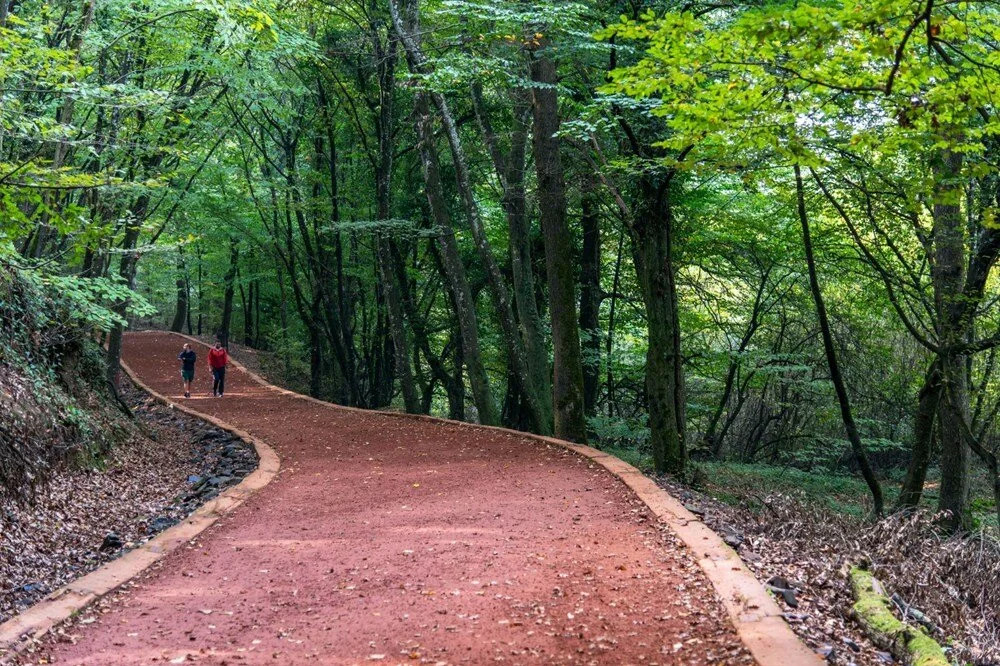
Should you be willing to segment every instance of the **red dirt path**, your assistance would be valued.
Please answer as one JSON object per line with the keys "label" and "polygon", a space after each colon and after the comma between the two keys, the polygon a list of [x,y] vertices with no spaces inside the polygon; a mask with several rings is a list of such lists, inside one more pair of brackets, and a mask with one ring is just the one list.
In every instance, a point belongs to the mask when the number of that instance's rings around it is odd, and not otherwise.
{"label": "red dirt path", "polygon": [[[213,400],[202,347],[193,397],[186,404],[249,431],[278,450],[283,470],[273,482],[202,535],[194,546],[178,551],[107,603],[104,612],[86,613],[39,656],[61,664],[199,663],[204,664],[349,664],[353,663],[718,664],[751,663],[709,584],[681,544],[651,521],[644,506],[614,477],[580,456],[511,435],[326,407],[270,390],[235,368],[228,370],[226,398]],[[128,335],[124,360],[154,389],[180,402],[179,338],[161,332]]]}

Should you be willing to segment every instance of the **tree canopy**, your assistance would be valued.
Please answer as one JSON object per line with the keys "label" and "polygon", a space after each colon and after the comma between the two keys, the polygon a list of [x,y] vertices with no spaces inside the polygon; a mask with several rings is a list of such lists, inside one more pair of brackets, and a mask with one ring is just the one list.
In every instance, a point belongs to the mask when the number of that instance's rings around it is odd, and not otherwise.
{"label": "tree canopy", "polygon": [[[701,461],[728,460],[864,476],[873,515],[932,502],[951,531],[973,527],[977,477],[1000,499],[1000,388],[994,375],[1000,330],[994,263],[1000,250],[1000,179],[997,161],[1000,17],[995,3],[896,0],[776,2],[409,0],[148,2],[0,0],[0,251],[3,263],[49,289],[64,305],[78,334],[108,343],[107,378],[116,382],[124,328],[153,325],[252,346],[266,353],[271,375],[312,395],[350,406],[399,409],[550,434],[651,461],[654,471],[692,480]],[[931,500],[924,494],[929,475],[941,484]]]}

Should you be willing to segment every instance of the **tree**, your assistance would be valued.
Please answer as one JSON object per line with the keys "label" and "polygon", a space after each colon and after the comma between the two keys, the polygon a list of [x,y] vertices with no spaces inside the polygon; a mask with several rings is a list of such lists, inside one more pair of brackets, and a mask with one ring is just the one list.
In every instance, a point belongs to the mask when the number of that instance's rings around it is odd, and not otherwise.
{"label": "tree", "polygon": [[554,354],[554,423],[556,436],[581,443],[586,442],[586,426],[584,415],[583,377],[572,263],[571,239],[567,219],[566,189],[557,134],[560,125],[556,91],[556,65],[545,52],[533,59],[530,67],[532,80],[535,85],[532,90],[533,108],[533,151],[537,173],[540,215],[544,238]]}

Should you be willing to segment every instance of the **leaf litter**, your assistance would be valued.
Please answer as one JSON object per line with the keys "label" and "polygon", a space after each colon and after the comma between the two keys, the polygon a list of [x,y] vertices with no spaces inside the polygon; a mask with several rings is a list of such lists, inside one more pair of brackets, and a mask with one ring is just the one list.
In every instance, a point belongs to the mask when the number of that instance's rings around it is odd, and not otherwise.
{"label": "leaf litter", "polygon": [[[832,664],[847,666],[879,666],[896,663],[891,655],[871,642],[849,615],[853,600],[845,568],[859,564],[870,568],[894,598],[896,615],[912,624],[922,624],[945,649],[951,662],[986,666],[1000,663],[1000,556],[1000,543],[987,533],[946,537],[935,528],[934,516],[924,511],[893,515],[873,524],[817,506],[803,495],[774,494],[745,499],[741,506],[731,506],[666,478],[657,481],[735,548],[756,577],[771,589],[793,630]],[[781,594],[789,588],[794,594]]]}
{"label": "leaf litter", "polygon": [[256,467],[256,454],[251,446],[213,426],[165,406],[123,378],[121,394],[134,413],[139,427],[127,442],[111,450],[101,462],[62,471],[36,490],[31,503],[18,503],[9,498],[0,502],[0,621],[6,620],[60,587],[134,548],[183,518]]}

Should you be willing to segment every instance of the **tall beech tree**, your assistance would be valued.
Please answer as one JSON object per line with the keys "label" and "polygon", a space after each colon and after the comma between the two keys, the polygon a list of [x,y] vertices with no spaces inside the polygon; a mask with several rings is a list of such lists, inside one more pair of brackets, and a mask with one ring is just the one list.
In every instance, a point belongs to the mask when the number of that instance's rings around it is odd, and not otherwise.
{"label": "tall beech tree", "polygon": [[555,64],[546,52],[537,53],[530,65],[533,107],[533,152],[537,175],[540,218],[544,241],[554,355],[554,427],[556,436],[576,442],[586,442],[586,425],[584,417],[584,393],[576,299],[574,291],[575,275],[573,270],[571,240],[567,217],[566,187],[557,135],[560,123],[556,89],[557,81]]}

